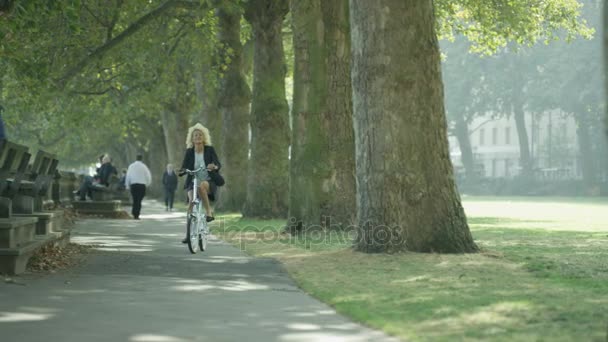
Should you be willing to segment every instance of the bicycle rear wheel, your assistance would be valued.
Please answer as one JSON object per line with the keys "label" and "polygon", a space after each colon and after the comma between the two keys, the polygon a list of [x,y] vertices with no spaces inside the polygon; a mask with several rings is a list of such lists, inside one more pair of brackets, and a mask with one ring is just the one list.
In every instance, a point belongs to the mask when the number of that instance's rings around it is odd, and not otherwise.
{"label": "bicycle rear wheel", "polygon": [[187,222],[187,244],[189,249],[192,254],[196,254],[198,250],[197,240],[198,240],[199,233],[197,227],[197,221],[195,216],[193,215],[188,215]]}

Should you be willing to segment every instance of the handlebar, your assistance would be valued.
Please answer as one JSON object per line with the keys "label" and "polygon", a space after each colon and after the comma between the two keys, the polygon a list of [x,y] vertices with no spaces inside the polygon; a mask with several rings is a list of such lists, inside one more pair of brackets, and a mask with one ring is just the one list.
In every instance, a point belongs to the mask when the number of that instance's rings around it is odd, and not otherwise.
{"label": "handlebar", "polygon": [[181,174],[185,174],[194,175],[205,168],[206,167],[202,166],[194,170],[183,169],[180,171],[184,172]]}

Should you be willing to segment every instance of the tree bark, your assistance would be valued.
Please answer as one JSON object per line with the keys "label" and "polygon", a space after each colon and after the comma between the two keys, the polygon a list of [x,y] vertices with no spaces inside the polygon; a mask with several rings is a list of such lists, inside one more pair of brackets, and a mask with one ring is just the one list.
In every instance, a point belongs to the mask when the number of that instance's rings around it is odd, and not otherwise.
{"label": "tree bark", "polygon": [[320,228],[342,228],[353,223],[355,213],[354,142],[352,123],[352,93],[350,75],[350,57],[349,17],[347,1],[291,0],[295,56],[294,89],[290,175],[289,214],[288,227],[291,231]]}
{"label": "tree bark", "polygon": [[222,170],[226,183],[221,192],[219,198],[218,209],[229,211],[240,211],[246,199],[246,173],[248,160],[249,140],[249,107],[251,95],[249,87],[246,82],[241,59],[242,47],[240,40],[240,26],[241,12],[233,8],[221,8],[217,10],[219,21],[219,40],[224,44],[226,53],[230,55],[230,62],[220,82],[218,97],[219,112],[222,116],[221,148],[222,153],[219,157],[223,165]]}
{"label": "tree bark", "polygon": [[352,68],[357,190],[357,221],[359,232],[356,249],[366,252],[394,252],[406,250],[421,252],[460,253],[478,251],[473,241],[453,178],[453,170],[449,155],[439,48],[434,28],[435,20],[432,1],[376,0],[350,0],[353,64]]}
{"label": "tree bark", "polygon": [[[604,75],[608,74],[608,0],[604,0],[603,3],[603,50],[604,70],[603,68]],[[608,138],[608,105],[605,110],[606,111],[605,116],[605,121],[604,121],[606,137]],[[605,77],[605,100],[608,101],[608,77]]]}
{"label": "tree bark", "polygon": [[188,124],[187,115],[182,113],[172,112],[166,110],[161,113],[161,120],[165,144],[167,148],[167,160],[177,168],[181,167],[181,161],[182,161],[185,148],[185,139],[188,128]]}
{"label": "tree bark", "polygon": [[327,58],[327,90],[329,95],[327,99],[327,109],[324,113],[323,122],[327,130],[329,153],[329,159],[328,164],[330,172],[327,178],[323,180],[322,189],[324,194],[328,196],[328,205],[322,209],[322,224],[326,227],[346,228],[355,224],[356,216],[355,144],[354,139],[352,93],[352,86],[350,70],[351,66],[351,45],[348,0],[322,1],[324,17]]}
{"label": "tree bark", "polygon": [[478,177],[475,173],[475,164],[470,139],[470,135],[467,123],[462,115],[455,118],[455,127],[454,132],[459,144],[459,148],[461,153],[461,160],[463,165],[465,169],[466,178],[468,182],[474,181]]}
{"label": "tree bark", "polygon": [[[215,82],[213,82],[209,79],[216,73],[211,71],[205,71],[208,67],[201,66],[201,71],[195,73],[195,89],[200,102],[201,102],[200,113],[194,117],[194,122],[200,122],[209,129],[209,131],[218,134],[222,129],[222,118],[219,111],[218,98],[218,89]],[[221,144],[217,144],[215,148],[218,155],[222,156]]]}
{"label": "tree bark", "polygon": [[523,103],[516,99],[513,99],[513,104],[512,108],[517,130],[518,136],[519,145],[520,153],[520,162],[521,172],[520,176],[526,179],[531,179],[532,175],[532,162],[530,152],[530,148],[527,129],[525,119],[525,114],[523,106]]}
{"label": "tree bark", "polygon": [[190,88],[192,84],[187,76],[183,65],[177,65],[175,76],[175,92],[170,103],[165,104],[165,109],[161,114],[161,120],[165,145],[167,153],[167,160],[177,168],[181,167],[181,163],[183,159],[184,152],[186,145],[185,141],[189,123],[188,119],[194,104],[188,94],[191,93]]}
{"label": "tree bark", "polygon": [[321,115],[327,94],[326,85],[326,79],[327,71],[323,49],[324,29],[322,19],[320,0],[291,0],[292,22],[295,55],[294,68],[294,85],[292,111],[292,137],[291,142],[289,210],[287,227],[293,232],[319,225],[320,223],[322,201],[321,196],[321,179],[327,178],[328,171],[327,160],[327,137],[322,127]]}
{"label": "tree bark", "polygon": [[276,218],[285,218],[287,213],[289,128],[288,117],[289,108],[285,97],[285,79],[286,69],[282,38],[282,22],[289,9],[287,0],[253,0],[249,2],[245,15],[252,27],[254,43],[253,93],[251,111],[251,155],[248,168],[247,199],[242,214],[247,217]]}
{"label": "tree bark", "polygon": [[163,134],[163,128],[156,125],[151,125],[149,147],[147,152],[145,161],[151,172],[152,176],[152,182],[147,191],[148,198],[159,198],[163,195],[162,174],[165,171],[167,162],[167,150],[165,144],[165,140],[162,138]]}
{"label": "tree bark", "polygon": [[135,136],[132,132],[128,132],[127,138],[125,142],[125,153],[128,160],[127,166],[135,161],[138,154],[143,155],[143,161],[150,170],[152,177],[152,184],[147,188],[146,193],[146,198],[159,198],[162,193],[162,188],[161,177],[167,162],[167,153],[165,144],[165,140],[163,136],[163,128],[157,121],[151,120],[140,122],[141,131]]}

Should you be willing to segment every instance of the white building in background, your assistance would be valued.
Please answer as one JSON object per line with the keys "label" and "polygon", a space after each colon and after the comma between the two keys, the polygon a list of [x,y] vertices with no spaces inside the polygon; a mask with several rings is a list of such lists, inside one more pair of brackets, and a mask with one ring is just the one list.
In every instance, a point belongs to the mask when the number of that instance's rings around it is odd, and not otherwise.
{"label": "white building in background", "polygon": [[[558,111],[539,114],[526,113],[525,120],[533,167],[537,176],[549,179],[578,179],[582,177],[578,155],[576,124],[573,118]],[[521,172],[520,161],[519,140],[515,121],[513,117],[493,118],[490,113],[485,116],[476,118],[469,126],[470,141],[477,171],[483,176],[491,178],[512,178]],[[460,149],[455,135],[449,137],[451,158],[457,172],[463,172]]]}

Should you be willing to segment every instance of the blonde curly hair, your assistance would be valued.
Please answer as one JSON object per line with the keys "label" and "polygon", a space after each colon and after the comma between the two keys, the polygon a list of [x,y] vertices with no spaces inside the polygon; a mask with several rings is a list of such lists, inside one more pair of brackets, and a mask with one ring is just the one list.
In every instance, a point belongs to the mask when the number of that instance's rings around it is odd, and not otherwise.
{"label": "blonde curly hair", "polygon": [[206,127],[199,123],[196,123],[196,124],[188,129],[188,132],[186,140],[186,147],[189,148],[193,148],[192,137],[194,131],[197,130],[201,131],[203,134],[203,144],[206,146],[210,146],[212,145],[211,141],[211,137],[209,131]]}

